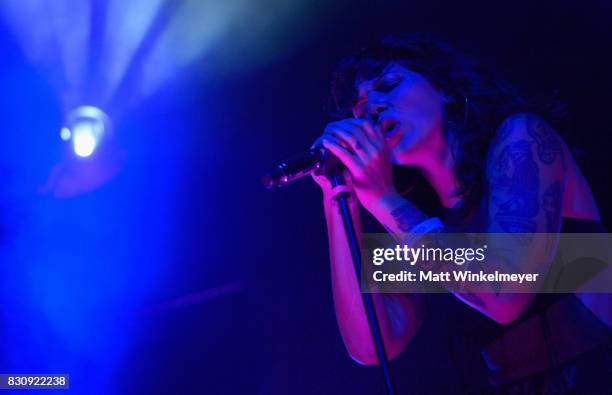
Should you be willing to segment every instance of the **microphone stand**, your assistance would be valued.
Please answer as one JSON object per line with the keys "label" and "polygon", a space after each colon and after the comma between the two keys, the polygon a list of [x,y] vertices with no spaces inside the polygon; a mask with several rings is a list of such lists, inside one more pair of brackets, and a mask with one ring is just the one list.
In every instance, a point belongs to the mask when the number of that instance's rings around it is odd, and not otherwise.
{"label": "microphone stand", "polygon": [[[378,321],[374,304],[372,294],[368,292],[361,292],[362,298],[368,321],[378,360],[382,370],[387,395],[393,395],[396,393],[389,362],[384,346],[382,335]],[[336,196],[345,231],[358,283],[361,283],[363,269],[360,248],[348,202],[349,192],[342,192]],[[343,178],[339,175],[332,175],[331,180],[334,187],[343,184]]]}

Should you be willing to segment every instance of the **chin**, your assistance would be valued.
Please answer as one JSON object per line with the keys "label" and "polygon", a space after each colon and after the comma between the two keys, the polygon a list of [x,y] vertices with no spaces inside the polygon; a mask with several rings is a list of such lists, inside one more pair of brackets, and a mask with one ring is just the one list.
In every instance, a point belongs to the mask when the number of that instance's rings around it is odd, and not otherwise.
{"label": "chin", "polygon": [[393,163],[399,165],[415,165],[414,161],[416,153],[413,146],[405,143],[407,142],[400,142],[400,144],[393,149],[391,153],[391,158]]}
{"label": "chin", "polygon": [[400,152],[395,152],[391,154],[391,160],[394,165],[405,166],[415,165],[414,160],[410,154],[410,152],[402,151]]}

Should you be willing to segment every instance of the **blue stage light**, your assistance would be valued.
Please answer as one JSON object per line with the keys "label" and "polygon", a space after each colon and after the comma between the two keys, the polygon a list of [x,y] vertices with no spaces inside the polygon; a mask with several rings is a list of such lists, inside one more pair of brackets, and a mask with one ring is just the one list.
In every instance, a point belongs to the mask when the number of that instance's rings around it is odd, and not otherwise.
{"label": "blue stage light", "polygon": [[96,134],[93,127],[91,123],[87,122],[82,122],[74,126],[74,131],[72,140],[74,152],[81,157],[87,157],[91,155],[96,148],[97,142]]}
{"label": "blue stage light", "polygon": [[88,157],[92,155],[103,139],[108,138],[111,130],[109,117],[100,109],[92,106],[81,106],[71,111],[66,118],[65,125],[61,130],[60,137],[65,141],[71,141],[75,154],[81,157]]}

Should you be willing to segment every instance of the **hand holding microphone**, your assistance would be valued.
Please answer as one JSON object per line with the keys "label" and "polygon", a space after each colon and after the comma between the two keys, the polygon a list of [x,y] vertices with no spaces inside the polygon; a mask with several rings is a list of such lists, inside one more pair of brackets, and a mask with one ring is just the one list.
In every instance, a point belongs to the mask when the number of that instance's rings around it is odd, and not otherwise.
{"label": "hand holding microphone", "polygon": [[[319,173],[324,163],[323,159],[330,153],[344,165],[347,175],[347,183],[352,186],[357,197],[363,206],[368,209],[386,196],[397,194],[393,183],[391,158],[388,146],[382,132],[375,127],[370,121],[356,118],[349,118],[327,124],[322,136],[317,139],[308,155],[303,156],[301,161],[283,162],[277,164],[274,169],[285,169],[286,177],[281,170],[276,171],[276,178],[281,180],[285,177],[285,181],[280,183],[280,185],[307,174],[312,174],[314,179],[321,187],[325,193],[331,191],[331,184],[328,177]],[[288,170],[295,168],[298,163],[302,165],[302,171],[288,174]]]}
{"label": "hand holding microphone", "polygon": [[349,174],[353,189],[359,201],[368,210],[378,202],[388,196],[397,194],[392,177],[392,167],[390,151],[382,132],[378,129],[368,120],[350,118],[328,124],[323,134],[320,138],[322,145],[339,159],[345,166]]}

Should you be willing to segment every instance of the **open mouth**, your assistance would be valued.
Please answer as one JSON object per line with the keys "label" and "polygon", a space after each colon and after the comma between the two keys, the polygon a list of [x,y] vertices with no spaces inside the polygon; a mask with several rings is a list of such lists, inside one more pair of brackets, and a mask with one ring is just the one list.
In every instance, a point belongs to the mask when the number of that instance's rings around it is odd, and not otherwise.
{"label": "open mouth", "polygon": [[399,122],[392,120],[388,119],[390,120],[384,120],[381,124],[380,129],[382,133],[385,138],[389,138],[395,134],[399,129]]}

